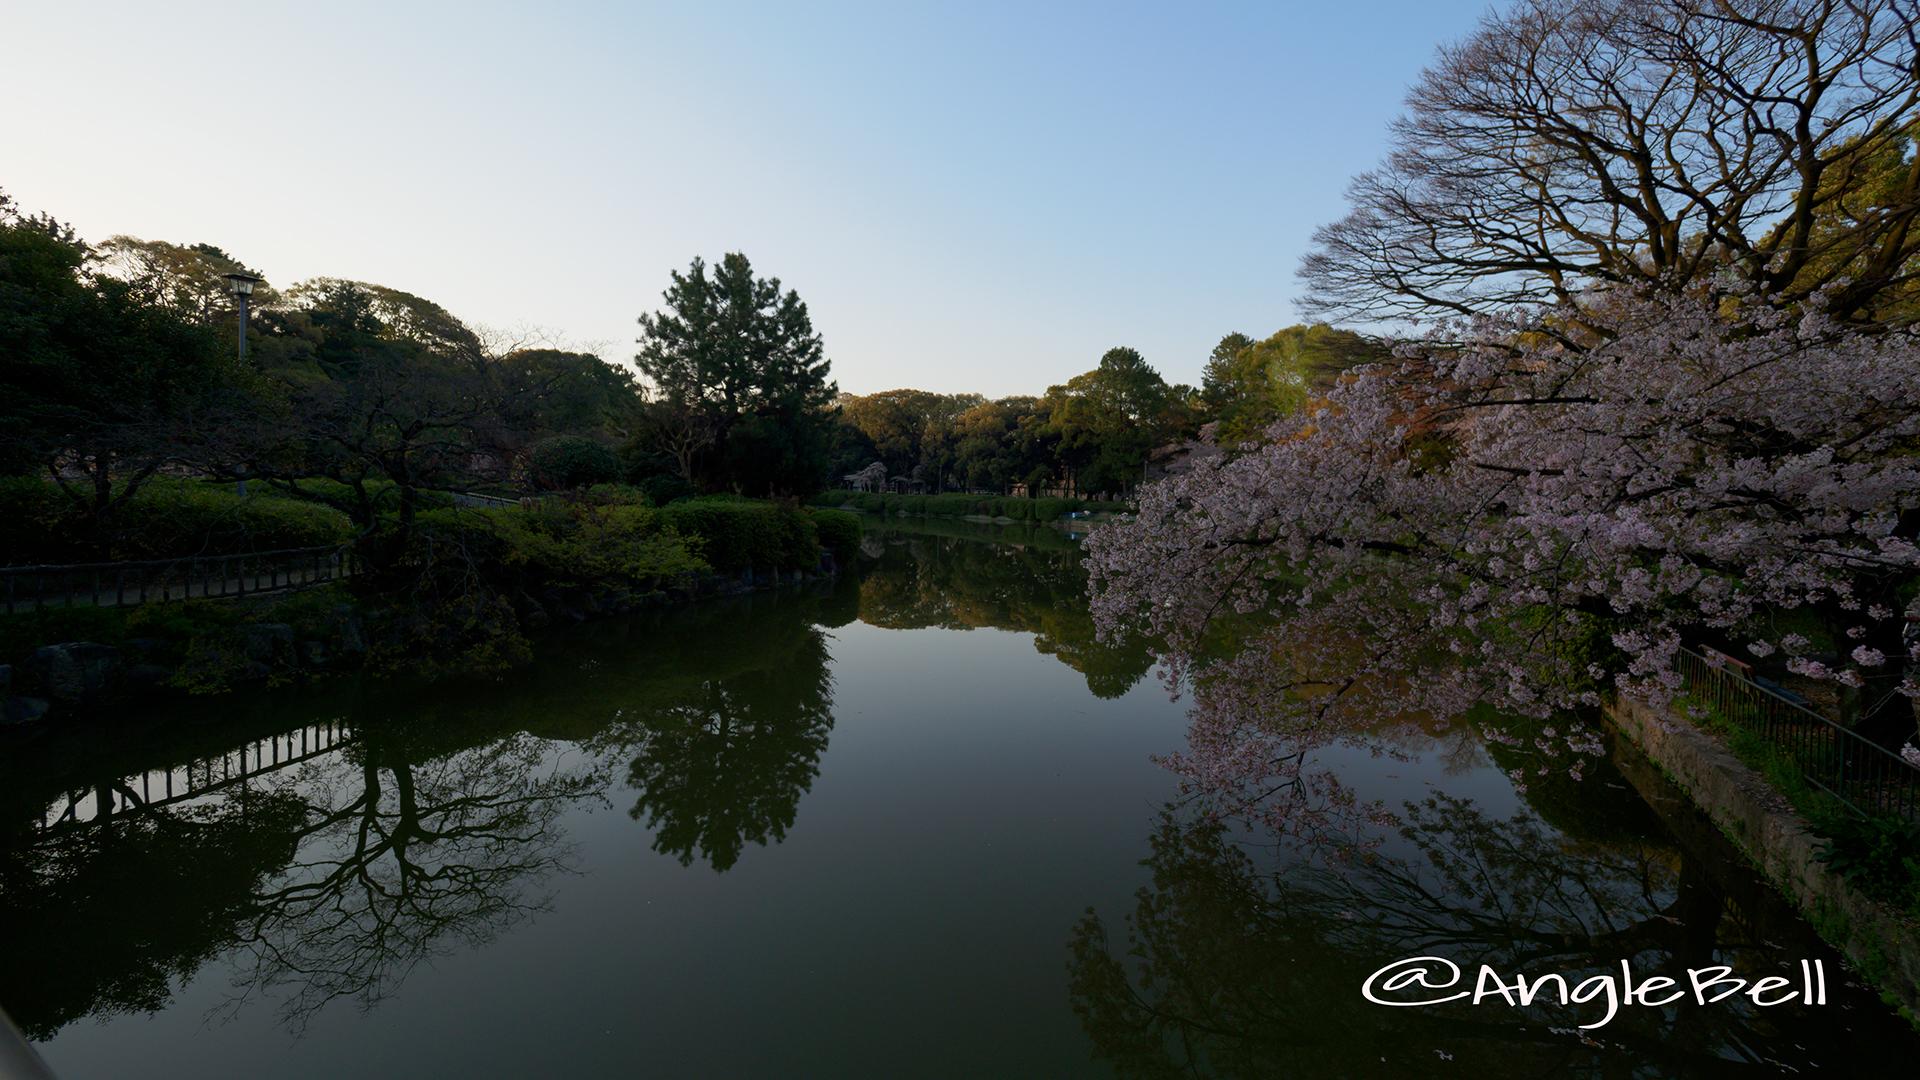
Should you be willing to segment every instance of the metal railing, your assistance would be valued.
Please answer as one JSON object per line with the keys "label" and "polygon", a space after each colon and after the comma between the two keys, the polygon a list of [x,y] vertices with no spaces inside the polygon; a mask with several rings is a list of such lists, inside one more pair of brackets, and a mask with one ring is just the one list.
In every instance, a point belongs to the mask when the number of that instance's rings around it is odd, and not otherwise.
{"label": "metal railing", "polygon": [[197,557],[115,563],[0,567],[0,611],[11,614],[51,607],[103,606],[133,604],[162,599],[236,597],[322,583],[347,577],[356,569],[350,554],[335,545],[227,556]]}
{"label": "metal railing", "polygon": [[1835,797],[1861,814],[1898,816],[1920,821],[1920,769],[1887,749],[1785,696],[1782,692],[1746,677],[1727,663],[1716,663],[1684,647],[1674,659],[1688,695],[1729,721],[1760,734],[1792,758],[1808,783]]}
{"label": "metal railing", "polygon": [[487,508],[509,508],[522,507],[527,504],[527,500],[518,498],[509,498],[472,492],[452,492],[448,494],[456,506]]}

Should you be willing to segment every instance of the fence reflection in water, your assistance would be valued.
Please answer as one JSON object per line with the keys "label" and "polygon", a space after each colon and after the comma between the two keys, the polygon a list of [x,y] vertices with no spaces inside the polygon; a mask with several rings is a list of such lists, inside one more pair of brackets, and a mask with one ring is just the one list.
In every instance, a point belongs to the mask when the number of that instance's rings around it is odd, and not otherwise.
{"label": "fence reflection in water", "polygon": [[219,756],[196,760],[182,765],[150,770],[84,789],[68,792],[45,810],[39,824],[43,832],[90,825],[132,811],[185,804],[340,749],[353,740],[353,730],[345,718],[334,718],[243,744]]}

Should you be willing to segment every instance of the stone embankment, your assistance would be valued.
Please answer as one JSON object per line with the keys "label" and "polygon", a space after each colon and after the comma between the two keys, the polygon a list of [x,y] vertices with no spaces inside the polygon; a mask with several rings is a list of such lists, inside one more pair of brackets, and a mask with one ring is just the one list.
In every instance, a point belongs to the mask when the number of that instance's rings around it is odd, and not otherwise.
{"label": "stone embankment", "polygon": [[217,643],[173,641],[156,637],[131,637],[115,645],[86,641],[57,643],[39,647],[28,656],[24,671],[16,673],[11,665],[0,665],[0,723],[17,724],[110,700],[122,700],[197,687],[227,686],[300,673],[352,669],[363,663],[368,651],[368,620],[363,613],[344,602],[298,626],[284,622],[244,622],[230,628]]}
{"label": "stone embankment", "polygon": [[[0,665],[0,725],[21,724],[107,701],[121,701],[172,692],[213,690],[271,680],[361,669],[375,652],[390,659],[402,655],[418,634],[419,616],[402,609],[368,609],[341,601],[316,614],[310,611],[297,623],[271,620],[272,606],[257,609],[261,613],[198,641],[176,641],[153,637],[132,637],[113,645],[88,641],[53,643],[34,649],[17,672],[14,665]],[[629,613],[641,608],[744,593],[838,576],[840,565],[829,550],[812,570],[744,569],[727,575],[691,574],[632,583],[519,590],[509,598],[519,630],[526,632]]]}
{"label": "stone embankment", "polygon": [[1806,822],[1776,790],[1711,736],[1670,710],[1657,710],[1641,702],[1623,698],[1607,708],[1608,717],[1689,794],[1692,799],[1786,896],[1793,900],[1821,934],[1851,959],[1857,969],[1902,1003],[1912,1017],[1920,1017],[1920,927],[1886,905],[1860,893],[1813,859],[1823,842],[1812,834]]}

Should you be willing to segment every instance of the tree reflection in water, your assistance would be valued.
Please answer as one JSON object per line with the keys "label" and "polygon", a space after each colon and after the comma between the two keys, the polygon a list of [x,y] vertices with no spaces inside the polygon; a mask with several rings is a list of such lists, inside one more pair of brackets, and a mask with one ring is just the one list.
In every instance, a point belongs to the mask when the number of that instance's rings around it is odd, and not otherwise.
{"label": "tree reflection in water", "polygon": [[217,955],[236,971],[229,1011],[272,991],[288,1026],[297,1033],[326,1002],[347,995],[370,1007],[391,993],[419,962],[487,941],[548,903],[538,886],[571,866],[573,853],[557,825],[562,814],[603,787],[605,775],[590,766],[563,770],[551,764],[552,744],[518,732],[466,746],[431,745],[403,722],[364,725],[346,751],[239,784],[202,803],[135,809],[11,844],[0,857],[0,922],[9,928],[0,994],[24,1032],[42,1040],[79,1016],[157,1010],[167,1005],[174,980],[184,980]]}
{"label": "tree reflection in water", "polygon": [[42,1041],[80,1017],[153,1012],[169,1003],[174,982],[187,979],[232,943],[232,926],[252,908],[256,893],[293,855],[291,835],[304,819],[306,807],[298,798],[266,795],[207,806],[173,807],[122,815],[91,827],[57,829],[30,842],[0,846],[0,1003],[28,1037]]}
{"label": "tree reflection in water", "polygon": [[369,1008],[390,994],[420,962],[486,943],[533,913],[549,909],[550,896],[537,891],[553,874],[572,870],[575,846],[565,840],[558,819],[576,803],[598,794],[606,780],[598,768],[556,768],[551,744],[520,732],[485,745],[438,755],[422,754],[391,728],[372,732],[347,757],[288,782],[306,804],[305,822],[293,837],[299,852],[270,887],[257,892],[233,928],[237,994],[229,1010],[263,994],[282,998],[281,1013],[295,1032],[325,1003],[346,996]]}
{"label": "tree reflection in water", "polygon": [[[630,813],[650,830],[655,851],[727,871],[752,844],[779,843],[796,824],[800,802],[818,775],[834,722],[828,630],[860,616],[879,626],[993,627],[1035,634],[1036,647],[1075,667],[1102,697],[1123,694],[1149,667],[1145,648],[1095,644],[1071,542],[1048,529],[1011,530],[1012,548],[975,543],[958,524],[905,538],[891,529],[869,535],[881,556],[832,586],[739,598],[582,626],[540,664],[495,683],[317,689],[287,701],[193,703],[171,720],[132,721],[140,736],[104,738],[114,753],[10,750],[0,866],[0,1003],[33,1038],[47,1039],[78,1018],[164,1009],[177,987],[217,960],[237,972],[228,1012],[269,999],[296,1033],[326,1004],[345,998],[368,1008],[388,997],[422,961],[492,940],[548,904],[551,879],[576,865],[563,816],[624,778],[636,791]],[[67,786],[111,788],[118,777],[220,757],[227,749],[317,720],[351,716],[345,747],[173,806],[139,806],[86,826],[46,829],[41,812]]]}
{"label": "tree reflection in water", "polygon": [[1113,643],[1098,643],[1086,602],[1087,575],[1081,567],[1076,543],[1046,525],[998,526],[930,519],[910,526],[870,525],[861,549],[873,562],[864,568],[860,594],[860,619],[872,625],[897,629],[938,628],[957,629],[994,628],[1034,634],[1036,650],[1054,656],[1086,677],[1090,692],[1103,699],[1118,698],[1140,680],[1154,663],[1144,641],[1135,638]]}
{"label": "tree reflection in water", "polygon": [[641,794],[629,813],[654,832],[653,848],[689,866],[697,853],[719,872],[732,867],[749,841],[759,845],[782,841],[795,820],[800,797],[810,789],[833,726],[831,681],[825,637],[818,629],[809,628],[777,656],[781,662],[727,677],[711,677],[639,712],[633,733],[639,752],[630,765],[629,780]]}
{"label": "tree reflection in water", "polygon": [[340,751],[225,787],[198,802],[128,810],[87,825],[48,830],[37,824],[45,798],[14,798],[0,868],[0,1002],[30,1036],[44,1040],[81,1016],[155,1011],[168,1005],[173,987],[217,957],[237,972],[229,1013],[259,999],[275,999],[286,1024],[297,1033],[326,1003],[347,997],[368,1008],[390,995],[422,961],[487,942],[548,905],[547,882],[576,864],[562,819],[583,802],[602,802],[616,777],[627,772],[642,791],[634,813],[656,829],[655,847],[690,861],[696,849],[722,870],[737,860],[745,840],[781,839],[818,768],[832,724],[827,644],[820,624],[851,619],[854,590],[850,588],[658,613],[627,625],[603,624],[512,686],[382,687],[344,702],[353,735]]}
{"label": "tree reflection in water", "polygon": [[[1711,862],[1666,838],[1644,806],[1613,818],[1636,823],[1603,837],[1575,838],[1546,825],[1531,812],[1495,819],[1470,801],[1438,796],[1405,807],[1400,854],[1329,858],[1324,832],[1307,844],[1283,836],[1260,847],[1200,801],[1166,808],[1151,839],[1153,885],[1138,892],[1123,955],[1115,956],[1106,921],[1090,908],[1070,940],[1071,1002],[1100,1057],[1114,1061],[1122,1077],[1423,1076],[1445,1062],[1448,1074],[1622,1077],[1770,1075],[1872,1056],[1868,1044],[1828,1015],[1815,1024],[1800,1003],[1759,1009],[1743,997],[1700,1006],[1688,999],[1667,1008],[1623,1006],[1605,1027],[1577,1031],[1605,1016],[1605,999],[1562,1006],[1552,992],[1523,1009],[1497,999],[1413,1008],[1388,1008],[1363,999],[1360,988],[1370,975],[1398,959],[1440,955],[1460,965],[1462,984],[1431,997],[1471,988],[1482,963],[1507,978],[1560,973],[1571,988],[1589,976],[1617,976],[1627,959],[1637,980],[1663,975],[1686,987],[1686,970],[1725,964],[1744,978],[1797,974],[1797,960],[1825,954],[1831,1000],[1873,998],[1847,990],[1839,963],[1807,933],[1790,949],[1768,939],[1786,936],[1778,926],[1764,930],[1709,871]],[[1910,1033],[1887,1031],[1884,1045],[1910,1049]],[[1857,1015],[1864,1026],[1885,1021],[1884,1011],[1865,1007]]]}

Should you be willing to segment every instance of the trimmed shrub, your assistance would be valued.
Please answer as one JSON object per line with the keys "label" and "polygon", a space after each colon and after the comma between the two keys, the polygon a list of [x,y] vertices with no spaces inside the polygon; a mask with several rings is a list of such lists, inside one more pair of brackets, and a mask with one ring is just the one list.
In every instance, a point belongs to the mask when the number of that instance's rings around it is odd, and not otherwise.
{"label": "trimmed shrub", "polygon": [[749,566],[787,570],[815,567],[821,551],[813,520],[793,505],[707,497],[675,503],[658,511],[681,535],[700,538],[699,555],[718,573],[730,573]]}
{"label": "trimmed shrub", "polygon": [[347,516],[321,504],[285,497],[256,484],[246,500],[238,497],[232,484],[179,480],[150,480],[135,496],[96,521],[77,514],[66,497],[52,482],[28,476],[0,479],[0,549],[13,564],[138,560],[232,554],[342,543],[356,531]]}
{"label": "trimmed shrub", "polygon": [[934,495],[905,495],[843,491],[825,493],[812,501],[812,505],[832,507],[846,506],[869,512],[891,515],[902,513],[929,516],[991,516],[1022,520],[1050,521],[1070,512],[1125,512],[1129,507],[1123,502],[1094,501],[1055,497],[1031,499],[957,493]]}
{"label": "trimmed shrub", "polygon": [[[303,495],[290,495],[269,488],[276,496],[303,502],[314,501],[310,496],[325,496],[349,505],[357,505],[358,495],[349,484],[322,478],[305,478],[298,481],[298,486]],[[364,487],[372,498],[376,513],[389,515],[398,513],[400,497],[399,487],[387,479],[369,479],[364,482]],[[445,492],[416,489],[416,505],[423,508],[456,506],[453,496]],[[511,492],[483,492],[508,497]]]}
{"label": "trimmed shrub", "polygon": [[1020,500],[955,492],[941,496],[898,496],[876,492],[829,492],[814,499],[814,505],[845,505],[873,513],[924,515],[928,517],[967,517],[974,514],[983,517],[1009,517],[1015,521],[1049,521],[1072,511],[1110,511],[1123,514],[1128,503],[1048,498],[1041,500]]}
{"label": "trimmed shrub", "polygon": [[853,514],[831,509],[812,509],[807,512],[814,525],[818,541],[823,547],[831,549],[843,559],[850,557],[858,547],[862,531],[861,519]]}
{"label": "trimmed shrub", "polygon": [[976,497],[962,493],[927,496],[922,498],[920,513],[932,515],[946,515],[961,516],[976,513],[980,500]]}
{"label": "trimmed shrub", "polygon": [[672,502],[689,499],[698,495],[697,489],[676,473],[657,473],[640,480],[637,485],[654,506],[664,506]]}
{"label": "trimmed shrub", "polygon": [[637,492],[602,489],[578,497],[545,500],[532,510],[510,507],[478,509],[434,509],[420,514],[416,539],[406,555],[408,563],[430,569],[444,560],[442,550],[458,550],[463,563],[478,566],[496,589],[545,582],[581,583],[630,580],[675,574],[701,565],[687,543],[660,511],[649,508]]}
{"label": "trimmed shrub", "polygon": [[623,473],[622,463],[614,451],[590,439],[576,435],[559,435],[534,443],[528,450],[523,463],[523,480],[528,489],[537,491],[568,490],[619,481]]}
{"label": "trimmed shrub", "polygon": [[112,518],[114,558],[127,559],[162,558],[192,554],[223,554],[318,546],[344,542],[354,535],[353,523],[343,514],[325,505],[279,496],[252,484],[249,498],[238,498],[233,485],[185,481],[150,484]]}
{"label": "trimmed shrub", "polygon": [[1032,517],[1036,520],[1047,521],[1055,519],[1073,510],[1083,508],[1084,504],[1080,500],[1063,498],[1042,498],[1030,501],[1033,505]]}

